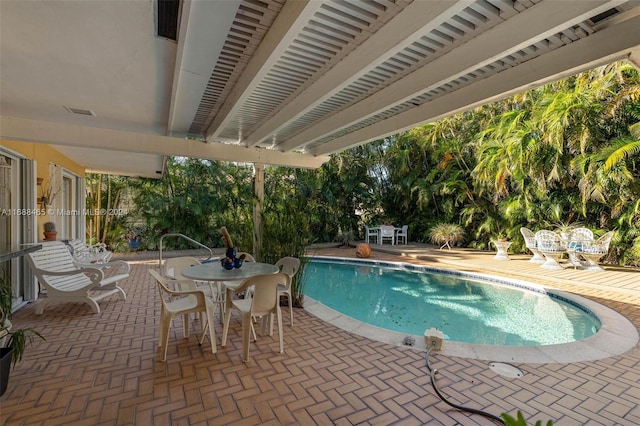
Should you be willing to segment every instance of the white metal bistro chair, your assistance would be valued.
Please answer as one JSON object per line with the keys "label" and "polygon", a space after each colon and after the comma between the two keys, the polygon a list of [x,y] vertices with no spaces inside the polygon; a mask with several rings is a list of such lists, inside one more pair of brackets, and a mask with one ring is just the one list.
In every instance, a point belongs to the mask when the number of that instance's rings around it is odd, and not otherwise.
{"label": "white metal bistro chair", "polygon": [[573,229],[569,234],[569,238],[567,242],[567,251],[569,258],[569,263],[576,267],[584,267],[586,262],[582,260],[578,250],[582,249],[583,245],[591,243],[594,241],[594,236],[592,230],[582,227]]}
{"label": "white metal bistro chair", "polygon": [[537,247],[537,244],[534,232],[529,229],[525,227],[521,227],[520,231],[524,238],[526,248],[532,252],[533,256],[528,262],[536,264],[542,264],[546,262],[544,256]]}
{"label": "white metal bistro chair", "polygon": [[83,241],[79,239],[72,239],[66,243],[73,256],[74,260],[80,263],[92,264],[97,263],[105,263],[111,260],[113,253],[107,249],[107,245],[103,243],[91,244],[87,244]]}
{"label": "white metal bistro chair", "polygon": [[596,240],[591,242],[585,242],[578,248],[576,248],[576,253],[584,258],[586,262],[585,269],[591,271],[604,271],[604,269],[599,266],[599,261],[608,253],[609,247],[615,231],[609,231]]}
{"label": "white metal bistro chair", "polygon": [[559,262],[560,260],[566,252],[566,248],[563,244],[561,236],[554,232],[549,230],[541,230],[535,233],[537,248],[544,256],[546,261],[541,266],[541,268],[548,269],[564,269],[562,265]]}

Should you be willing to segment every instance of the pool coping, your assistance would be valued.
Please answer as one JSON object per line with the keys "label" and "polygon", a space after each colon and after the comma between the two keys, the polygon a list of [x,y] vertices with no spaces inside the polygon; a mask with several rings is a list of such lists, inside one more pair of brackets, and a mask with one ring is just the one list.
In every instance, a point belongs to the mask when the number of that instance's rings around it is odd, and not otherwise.
{"label": "pool coping", "polygon": [[[470,273],[407,263],[334,257],[330,256],[311,256],[315,259],[367,265],[378,265],[417,270],[427,270],[445,273],[468,278],[484,280],[503,285],[513,285],[551,294],[583,307],[596,316],[601,321],[601,328],[596,334],[588,338],[569,343],[537,346],[506,346],[474,344],[445,340],[439,353],[443,355],[491,361],[523,363],[564,363],[592,361],[621,355],[635,347],[640,340],[637,329],[626,317],[607,307],[584,297],[531,282],[481,273]],[[402,343],[408,335],[367,324],[340,313],[305,295],[304,302],[304,309],[313,315],[339,328],[373,340],[420,351],[426,350],[424,336],[411,335],[415,340],[413,347]]]}

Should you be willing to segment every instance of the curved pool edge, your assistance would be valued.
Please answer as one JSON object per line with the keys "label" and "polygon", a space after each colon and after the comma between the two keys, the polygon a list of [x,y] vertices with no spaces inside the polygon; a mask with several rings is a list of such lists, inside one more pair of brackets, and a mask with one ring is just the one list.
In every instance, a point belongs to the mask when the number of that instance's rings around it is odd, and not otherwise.
{"label": "curved pool edge", "polygon": [[[640,339],[637,329],[627,318],[612,309],[584,297],[531,282],[485,274],[468,274],[457,270],[457,274],[498,282],[507,281],[540,289],[567,299],[591,311],[601,321],[601,328],[596,334],[588,338],[569,343],[537,346],[503,346],[474,344],[445,340],[438,354],[489,361],[521,363],[565,363],[593,361],[624,354],[636,347]],[[423,336],[413,335],[415,342],[413,346],[404,345],[403,341],[408,335],[367,324],[336,311],[305,295],[304,309],[320,319],[337,327],[369,339],[413,350],[426,350]],[[366,261],[356,258],[355,263],[381,264],[415,268],[416,265],[399,262]],[[353,262],[355,259],[316,256],[317,259]],[[422,265],[421,268],[439,271],[440,269]]]}

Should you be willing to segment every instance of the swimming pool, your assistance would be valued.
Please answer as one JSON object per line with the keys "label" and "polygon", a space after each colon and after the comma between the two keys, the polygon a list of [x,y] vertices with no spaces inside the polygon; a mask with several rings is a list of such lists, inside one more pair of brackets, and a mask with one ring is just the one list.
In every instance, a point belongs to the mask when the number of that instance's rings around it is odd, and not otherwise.
{"label": "swimming pool", "polygon": [[446,340],[476,344],[510,346],[535,346],[568,343],[588,338],[596,334],[601,327],[599,319],[587,308],[559,295],[549,293],[539,286],[518,284],[504,280],[480,281],[477,276],[446,271],[435,272],[431,269],[417,266],[330,259],[315,259],[306,266],[305,295],[347,316],[374,326],[410,335],[421,336],[425,330],[434,327],[442,331]]}
{"label": "swimming pool", "polygon": [[[600,320],[601,328],[594,336],[568,343],[536,346],[511,346],[476,344],[446,340],[439,353],[441,355],[492,361],[527,363],[564,363],[593,361],[620,355],[635,349],[640,340],[637,327],[625,317],[611,308],[579,295],[529,282],[479,273],[468,274],[447,269],[426,268],[464,276],[478,278],[494,282],[507,282],[511,285],[540,289],[584,307],[594,314]],[[306,295],[304,299],[304,310],[321,321],[348,332],[344,339],[356,344],[368,344],[371,340],[400,347],[405,350],[426,350],[426,345],[422,336],[415,336],[414,346],[406,346],[405,341],[407,334],[378,327],[359,321],[330,308]],[[415,265],[404,263],[357,259],[346,259],[342,257],[320,256],[315,255],[313,259],[339,262],[354,261],[359,265],[368,266],[378,264],[386,266],[416,269]]]}

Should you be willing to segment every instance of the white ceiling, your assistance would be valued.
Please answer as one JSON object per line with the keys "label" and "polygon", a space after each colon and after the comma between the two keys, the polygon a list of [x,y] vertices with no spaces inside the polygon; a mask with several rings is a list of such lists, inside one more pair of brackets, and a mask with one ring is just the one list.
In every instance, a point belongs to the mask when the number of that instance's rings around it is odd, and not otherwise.
{"label": "white ceiling", "polygon": [[[53,144],[88,170],[155,177],[161,174],[167,154],[317,168],[331,154],[603,64],[625,58],[640,64],[640,1],[483,0],[474,1],[420,0],[336,0],[332,1],[268,0],[182,1],[178,42],[156,36],[156,3],[152,0],[120,1],[0,0],[0,137]],[[70,109],[90,111],[92,115],[73,114]]]}

